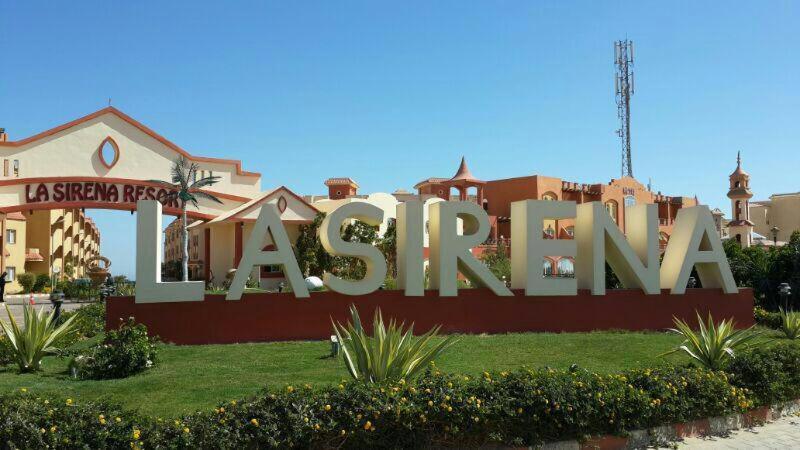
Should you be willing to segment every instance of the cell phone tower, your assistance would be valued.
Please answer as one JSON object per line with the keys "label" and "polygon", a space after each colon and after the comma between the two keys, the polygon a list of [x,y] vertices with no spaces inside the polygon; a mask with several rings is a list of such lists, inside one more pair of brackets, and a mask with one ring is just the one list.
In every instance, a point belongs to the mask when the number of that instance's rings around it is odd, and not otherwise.
{"label": "cell phone tower", "polygon": [[620,128],[616,131],[621,140],[622,157],[621,170],[622,176],[626,176],[633,177],[630,135],[630,103],[631,97],[634,93],[634,75],[633,71],[634,59],[634,52],[633,41],[627,40],[616,41],[614,45],[616,71],[615,82],[615,96],[620,122]]}

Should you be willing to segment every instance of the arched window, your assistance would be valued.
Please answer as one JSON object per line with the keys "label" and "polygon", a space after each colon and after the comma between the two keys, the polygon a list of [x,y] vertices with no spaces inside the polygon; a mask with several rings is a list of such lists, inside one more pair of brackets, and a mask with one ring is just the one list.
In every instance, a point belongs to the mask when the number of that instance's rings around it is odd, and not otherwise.
{"label": "arched window", "polygon": [[605,203],[605,205],[606,209],[612,219],[615,223],[618,223],[618,204],[615,200],[610,200]]}
{"label": "arched window", "polygon": [[553,262],[549,259],[545,258],[543,262],[543,276],[546,277],[552,277],[554,272],[553,267]]}
{"label": "arched window", "polygon": [[562,277],[574,277],[574,263],[571,258],[566,257],[559,260],[557,266],[558,271],[558,275]]}
{"label": "arched window", "polygon": [[735,187],[738,188],[742,185],[741,184],[740,181],[736,181],[735,183]]}
{"label": "arched window", "polygon": [[542,200],[549,201],[555,201],[558,199],[555,193],[551,192],[546,192],[546,193],[542,195]]}
{"label": "arched window", "polygon": [[735,220],[739,220],[740,218],[741,205],[741,201],[740,200],[736,200],[735,205],[735,209],[734,213],[735,217]]}

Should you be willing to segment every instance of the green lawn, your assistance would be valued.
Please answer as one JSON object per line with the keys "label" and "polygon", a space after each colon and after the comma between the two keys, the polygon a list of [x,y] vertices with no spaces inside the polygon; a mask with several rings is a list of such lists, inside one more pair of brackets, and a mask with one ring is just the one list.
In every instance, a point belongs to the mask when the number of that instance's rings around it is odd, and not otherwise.
{"label": "green lawn", "polygon": [[[37,374],[19,375],[13,365],[0,369],[0,392],[9,392],[24,387],[35,393],[55,393],[79,399],[107,399],[150,414],[164,417],[215,406],[216,402],[244,397],[255,393],[264,386],[279,386],[308,383],[315,386],[337,382],[348,377],[341,361],[327,357],[330,343],[320,341],[196,346],[161,345],[158,365],[144,373],[126,379],[102,381],[79,381],[71,379],[67,373],[68,358],[47,357],[43,363],[44,371]],[[630,368],[661,364],[666,360],[656,356],[680,342],[679,337],[662,333],[631,333],[596,332],[563,334],[539,333],[495,335],[466,335],[436,363],[444,371],[478,375],[484,371],[513,370],[524,366],[566,368],[573,364],[596,372],[612,372]],[[682,356],[669,356],[666,361],[683,362]],[[77,344],[85,347],[87,342]]]}

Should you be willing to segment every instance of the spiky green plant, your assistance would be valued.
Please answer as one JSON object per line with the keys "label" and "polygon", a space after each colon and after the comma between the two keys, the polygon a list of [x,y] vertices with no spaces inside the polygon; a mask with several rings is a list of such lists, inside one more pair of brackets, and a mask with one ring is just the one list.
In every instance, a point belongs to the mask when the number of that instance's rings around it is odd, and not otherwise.
{"label": "spiky green plant", "polygon": [[678,352],[684,352],[701,365],[710,370],[721,370],[729,359],[735,358],[737,351],[759,344],[753,340],[761,334],[753,331],[751,327],[747,329],[736,329],[734,320],[723,320],[716,325],[710,313],[705,324],[698,312],[697,316],[698,324],[698,332],[694,331],[690,325],[680,319],[674,318],[675,327],[668,330],[684,337],[682,344],[661,356]]}
{"label": "spiky green plant", "polygon": [[8,340],[8,344],[12,350],[14,360],[18,365],[21,372],[31,372],[40,370],[42,358],[47,354],[56,352],[58,344],[75,331],[75,319],[78,315],[73,315],[58,326],[53,319],[55,311],[46,313],[44,308],[40,308],[38,313],[31,304],[25,304],[24,309],[24,329],[20,329],[14,317],[6,304],[6,310],[8,315],[9,325],[0,320],[0,324]]}
{"label": "spiky green plant", "polygon": [[786,338],[794,340],[800,338],[800,312],[792,311],[785,311],[781,308],[780,312],[781,324],[780,330]]}
{"label": "spiky green plant", "polygon": [[338,338],[346,367],[351,376],[356,380],[371,383],[413,378],[417,375],[448,348],[458,341],[454,336],[448,336],[437,343],[433,343],[441,327],[436,326],[417,338],[413,334],[413,324],[404,332],[405,322],[398,325],[393,318],[386,327],[380,309],[376,309],[373,321],[373,333],[370,337],[362,326],[356,306],[350,305],[351,322],[344,325],[332,321],[334,332]]}

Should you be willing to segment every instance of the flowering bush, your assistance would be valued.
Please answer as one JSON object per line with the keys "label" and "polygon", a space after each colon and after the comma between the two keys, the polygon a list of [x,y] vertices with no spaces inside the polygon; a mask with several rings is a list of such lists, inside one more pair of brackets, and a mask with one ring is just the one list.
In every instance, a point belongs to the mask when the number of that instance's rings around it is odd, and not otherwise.
{"label": "flowering bush", "polygon": [[433,446],[469,447],[495,443],[517,446],[603,434],[620,434],[627,430],[743,411],[749,404],[746,390],[730,386],[724,373],[695,368],[668,368],[630,371],[614,375],[600,375],[581,370],[521,370],[510,373],[486,373],[478,377],[442,374],[433,367],[413,383],[402,380],[393,383],[367,384],[352,381],[316,390],[309,386],[287,386],[279,390],[265,391],[250,399],[220,403],[216,408],[168,420],[153,419],[128,412],[104,403],[79,404],[69,399],[39,398],[30,393],[20,393],[0,398],[0,441],[12,447],[72,446],[94,448],[256,448],[277,447],[330,448],[425,448]]}
{"label": "flowering bush", "polygon": [[752,397],[757,405],[766,405],[779,401],[783,401],[800,398],[800,347],[789,343],[781,343],[771,347],[758,348],[744,353],[731,362],[727,370],[731,375],[731,381],[733,385],[747,388],[752,391]]}
{"label": "flowering bush", "polygon": [[146,325],[136,323],[132,317],[120,325],[119,329],[109,331],[104,342],[93,347],[89,351],[74,358],[70,365],[71,371],[75,377],[87,379],[98,379],[123,378],[142,371],[150,367],[155,363],[157,354],[157,339],[148,337]]}

